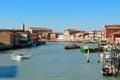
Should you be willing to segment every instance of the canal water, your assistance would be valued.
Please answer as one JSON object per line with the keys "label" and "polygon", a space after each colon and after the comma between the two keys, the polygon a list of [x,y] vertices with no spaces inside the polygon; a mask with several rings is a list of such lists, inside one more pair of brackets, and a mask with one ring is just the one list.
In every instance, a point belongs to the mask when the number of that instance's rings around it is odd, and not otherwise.
{"label": "canal water", "polygon": [[[67,43],[57,42],[47,42],[46,45],[42,45],[37,47],[34,46],[30,48],[21,49],[5,51],[0,51],[0,80],[120,80],[120,76],[116,76],[118,77],[114,79],[113,77],[103,76],[101,73],[101,63],[98,63],[98,60],[97,53],[91,53],[90,56],[90,63],[87,63],[85,54],[80,53],[80,49],[70,50],[64,50],[64,45],[68,44]],[[27,55],[31,55],[30,58],[24,60],[20,62],[19,62],[15,60],[11,59],[11,55],[15,54],[19,54],[17,53],[23,53]],[[82,43],[77,45],[81,45],[82,47]]]}

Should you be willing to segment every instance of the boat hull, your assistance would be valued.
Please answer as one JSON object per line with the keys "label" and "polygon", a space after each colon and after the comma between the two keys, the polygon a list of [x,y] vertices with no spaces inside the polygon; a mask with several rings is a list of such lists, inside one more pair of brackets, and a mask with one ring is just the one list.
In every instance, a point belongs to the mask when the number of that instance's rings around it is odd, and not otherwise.
{"label": "boat hull", "polygon": [[[102,46],[101,48],[89,48],[89,53],[90,52],[96,52],[103,51],[103,50]],[[79,50],[83,53],[87,53],[87,51],[88,49],[83,49],[83,48]]]}
{"label": "boat hull", "polygon": [[65,46],[64,49],[79,49],[80,47],[81,46],[73,47]]}

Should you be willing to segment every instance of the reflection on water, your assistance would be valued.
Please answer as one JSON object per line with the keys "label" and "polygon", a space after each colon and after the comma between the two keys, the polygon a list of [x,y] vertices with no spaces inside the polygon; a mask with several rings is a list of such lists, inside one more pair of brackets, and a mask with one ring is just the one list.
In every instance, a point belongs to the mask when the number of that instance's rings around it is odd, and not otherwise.
{"label": "reflection on water", "polygon": [[15,78],[17,73],[17,66],[13,65],[11,66],[0,66],[0,78]]}

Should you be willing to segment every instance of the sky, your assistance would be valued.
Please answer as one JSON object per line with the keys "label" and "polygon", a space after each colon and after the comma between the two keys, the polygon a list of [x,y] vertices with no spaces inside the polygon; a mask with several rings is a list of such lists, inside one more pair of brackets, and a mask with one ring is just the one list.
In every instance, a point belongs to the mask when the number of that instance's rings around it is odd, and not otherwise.
{"label": "sky", "polygon": [[97,29],[99,30],[102,29],[103,26],[109,24],[120,24],[120,0],[0,0],[0,27],[1,29],[12,28],[17,29],[22,27],[19,26],[23,23],[25,24],[26,28],[29,27],[36,27],[49,28],[56,32],[62,32],[67,29],[73,28],[81,30],[90,31]]}

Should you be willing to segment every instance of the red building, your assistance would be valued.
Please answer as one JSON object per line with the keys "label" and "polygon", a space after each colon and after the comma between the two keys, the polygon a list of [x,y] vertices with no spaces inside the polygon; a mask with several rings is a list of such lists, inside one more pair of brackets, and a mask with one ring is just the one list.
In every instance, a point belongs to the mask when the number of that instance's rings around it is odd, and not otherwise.
{"label": "red building", "polygon": [[119,34],[120,36],[119,30],[120,32],[120,25],[105,25],[103,29],[104,37],[106,39],[111,42],[116,41],[116,38],[120,38]]}
{"label": "red building", "polygon": [[38,40],[38,38],[39,38],[37,33],[32,33],[31,35],[31,39],[34,40]]}

